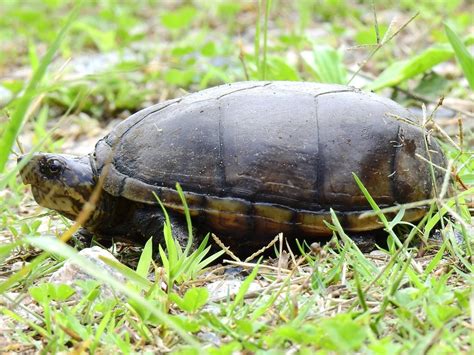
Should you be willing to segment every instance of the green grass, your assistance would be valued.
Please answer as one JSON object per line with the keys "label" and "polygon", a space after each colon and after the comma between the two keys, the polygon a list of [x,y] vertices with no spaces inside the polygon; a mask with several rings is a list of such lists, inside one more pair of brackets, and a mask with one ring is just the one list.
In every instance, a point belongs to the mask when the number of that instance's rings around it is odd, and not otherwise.
{"label": "green grass", "polygon": [[[461,183],[452,198],[433,200],[429,214],[417,224],[402,222],[403,206],[392,218],[373,201],[364,186],[359,185],[387,232],[388,247],[369,254],[361,253],[334,216],[331,226],[335,237],[330,244],[283,251],[277,240],[274,259],[266,258],[253,263],[234,261],[216,267],[208,264],[219,255],[210,253],[207,238],[196,251],[175,242],[169,222],[165,227],[165,244],[160,248],[161,262],[153,258],[150,242],[138,250],[129,247],[117,254],[119,261],[103,260],[128,280],[123,282],[96,268],[57,238],[71,232],[71,222],[38,208],[20,181],[13,151],[20,152],[16,139],[29,150],[60,150],[63,143],[77,137],[58,136],[57,128],[68,128],[72,119],[93,118],[105,124],[117,116],[123,118],[149,104],[216,84],[241,80],[295,80],[346,83],[363,61],[362,73],[367,79],[366,88],[381,89],[384,95],[398,95],[397,101],[408,104],[421,95],[425,102],[436,104],[441,95],[472,101],[472,77],[467,50],[471,43],[469,14],[473,7],[462,2],[402,1],[398,8],[388,1],[375,2],[378,25],[375,29],[371,4],[346,0],[237,2],[228,0],[212,2],[196,0],[183,5],[150,1],[140,7],[128,2],[109,1],[73,10],[73,2],[51,0],[35,3],[11,0],[0,5],[0,85],[14,96],[0,111],[0,238],[0,273],[0,321],[4,324],[0,351],[83,352],[100,353],[164,352],[170,350],[183,353],[282,352],[290,350],[305,353],[468,353],[472,350],[472,265],[473,257],[472,200],[474,189],[473,129],[466,118],[463,133],[448,133],[456,146],[443,137],[443,146]],[[78,282],[78,288],[48,283],[48,277],[67,260],[75,261],[80,268],[95,275],[96,280]],[[205,286],[230,278],[223,273],[237,265],[243,268],[235,292],[215,294]],[[407,19],[420,12],[405,29],[401,20],[392,26],[385,10],[395,11]],[[109,285],[119,297],[103,299],[100,285]],[[96,67],[86,68],[79,58],[100,58]],[[408,40],[421,29],[428,32],[414,44]],[[432,237],[441,221],[443,226],[437,244]],[[442,66],[455,69],[443,72]]]}

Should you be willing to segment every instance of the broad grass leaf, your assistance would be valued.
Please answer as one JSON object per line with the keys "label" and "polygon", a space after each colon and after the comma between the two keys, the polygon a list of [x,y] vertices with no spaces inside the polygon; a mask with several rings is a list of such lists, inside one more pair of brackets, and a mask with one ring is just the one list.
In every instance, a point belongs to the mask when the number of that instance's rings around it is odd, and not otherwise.
{"label": "broad grass leaf", "polygon": [[152,255],[153,244],[152,243],[152,238],[150,238],[145,245],[141,254],[140,257],[136,270],[137,274],[145,278],[149,275],[148,274],[152,261],[153,256]]}
{"label": "broad grass leaf", "polygon": [[474,89],[474,58],[469,52],[463,42],[455,32],[451,28],[448,24],[445,24],[445,31],[448,38],[454,50],[455,55],[467,79],[471,89]]}
{"label": "broad grass leaf", "polygon": [[372,90],[376,90],[397,85],[415,76],[423,73],[440,63],[447,61],[453,56],[453,50],[446,45],[437,45],[429,48],[422,53],[408,60],[395,62],[382,72],[376,80],[367,85],[366,89]]}
{"label": "broad grass leaf", "polygon": [[197,287],[187,290],[183,298],[180,297],[175,293],[170,294],[170,299],[182,310],[189,313],[194,313],[205,305],[209,297],[209,291],[205,288],[195,288]]}
{"label": "broad grass leaf", "polygon": [[197,13],[196,9],[189,6],[184,6],[176,10],[167,12],[162,15],[161,20],[162,24],[166,27],[171,30],[177,30],[188,27]]}
{"label": "broad grass leaf", "polygon": [[356,350],[360,348],[367,337],[367,331],[364,326],[351,319],[350,314],[342,314],[324,321],[322,327],[328,339],[337,350],[348,353]]}
{"label": "broad grass leaf", "polygon": [[[178,333],[181,338],[189,344],[194,345],[198,344],[196,340],[182,328],[152,301],[145,298],[140,294],[131,289],[124,284],[113,277],[105,271],[92,266],[89,260],[83,256],[78,254],[73,248],[65,244],[58,239],[54,238],[25,238],[26,242],[33,246],[62,257],[68,259],[87,273],[94,276],[99,281],[126,295],[130,299],[143,308],[148,310],[161,324],[172,329]],[[41,255],[48,255],[46,253]]]}
{"label": "broad grass leaf", "polygon": [[271,80],[296,81],[301,80],[297,70],[289,64],[283,58],[279,57],[271,57],[267,59],[267,79]]}

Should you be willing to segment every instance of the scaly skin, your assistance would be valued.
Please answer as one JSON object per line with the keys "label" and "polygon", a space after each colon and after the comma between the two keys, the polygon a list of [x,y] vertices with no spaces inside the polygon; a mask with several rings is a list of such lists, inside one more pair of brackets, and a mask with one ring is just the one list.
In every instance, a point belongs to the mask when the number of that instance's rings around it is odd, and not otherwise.
{"label": "scaly skin", "polygon": [[[20,173],[24,184],[31,184],[34,198],[41,206],[58,211],[59,213],[72,220],[75,220],[82,209],[83,205],[89,200],[97,180],[93,173],[88,156],[82,157],[67,155],[38,153],[32,156],[25,166],[22,168]],[[88,222],[93,223],[97,218],[98,214],[94,211],[90,217]],[[20,157],[18,163],[24,158]]]}

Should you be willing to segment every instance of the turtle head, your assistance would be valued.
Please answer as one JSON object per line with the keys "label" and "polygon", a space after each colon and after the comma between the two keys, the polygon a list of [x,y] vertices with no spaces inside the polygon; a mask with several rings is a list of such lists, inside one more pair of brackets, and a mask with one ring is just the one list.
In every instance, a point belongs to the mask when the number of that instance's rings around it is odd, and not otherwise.
{"label": "turtle head", "polygon": [[[89,156],[75,156],[67,155],[38,153],[34,155],[30,159],[21,170],[20,174],[24,184],[31,184],[32,192],[37,203],[44,207],[55,210],[66,217],[73,220],[78,216],[83,206],[89,199],[96,183],[96,180]],[[27,159],[23,156],[18,158],[18,164],[23,159]]]}

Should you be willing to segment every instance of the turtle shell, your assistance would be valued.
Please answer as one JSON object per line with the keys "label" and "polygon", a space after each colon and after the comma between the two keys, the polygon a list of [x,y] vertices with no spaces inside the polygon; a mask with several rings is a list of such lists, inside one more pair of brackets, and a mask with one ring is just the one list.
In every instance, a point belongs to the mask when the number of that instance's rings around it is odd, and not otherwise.
{"label": "turtle shell", "polygon": [[[347,86],[294,82],[240,82],[207,89],[150,107],[135,114],[120,124],[96,145],[96,163],[98,172],[105,175],[103,188],[111,195],[146,204],[157,204],[157,197],[171,210],[183,212],[182,203],[175,189],[177,181],[184,191],[191,214],[208,225],[217,232],[269,234],[283,232],[317,236],[331,233],[323,221],[331,221],[330,208],[335,210],[343,226],[350,231],[362,231],[380,228],[377,216],[360,218],[361,214],[371,208],[352,175],[358,176],[381,208],[426,199],[433,197],[433,181],[427,155],[428,145],[431,159],[435,164],[444,165],[444,156],[435,142],[426,143],[425,134],[409,111],[391,100]],[[421,208],[406,211],[404,219],[410,221],[420,219],[424,212]]]}

